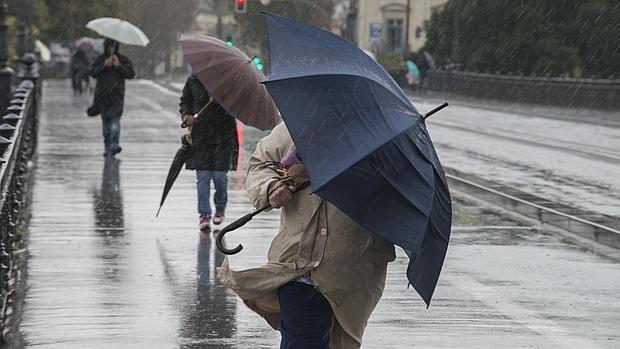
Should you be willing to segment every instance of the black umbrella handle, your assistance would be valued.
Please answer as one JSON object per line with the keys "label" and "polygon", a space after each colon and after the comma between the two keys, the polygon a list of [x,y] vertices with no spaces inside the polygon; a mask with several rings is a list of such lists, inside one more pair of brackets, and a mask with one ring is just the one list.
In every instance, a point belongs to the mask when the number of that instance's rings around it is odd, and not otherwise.
{"label": "black umbrella handle", "polygon": [[224,254],[229,255],[233,255],[239,253],[244,247],[240,244],[230,250],[223,246],[223,239],[224,235],[231,231],[235,230],[243,226],[251,220],[256,215],[271,208],[271,205],[267,205],[236,220],[220,230],[216,238],[216,245],[219,250]]}
{"label": "black umbrella handle", "polygon": [[427,120],[426,119],[439,111],[448,106],[448,103],[446,102],[441,105],[435,108],[427,113],[423,116],[423,120]]}

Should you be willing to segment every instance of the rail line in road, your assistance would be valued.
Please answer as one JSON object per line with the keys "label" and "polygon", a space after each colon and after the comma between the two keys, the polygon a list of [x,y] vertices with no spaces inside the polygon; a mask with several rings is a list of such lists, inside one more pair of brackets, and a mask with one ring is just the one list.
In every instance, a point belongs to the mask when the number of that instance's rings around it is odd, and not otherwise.
{"label": "rail line in road", "polygon": [[451,190],[457,190],[493,204],[544,224],[548,224],[614,248],[620,249],[620,229],[618,229],[618,218],[579,210],[574,208],[549,201],[509,187],[461,173],[455,170],[448,169],[446,174]]}
{"label": "rail line in road", "polygon": [[[455,124],[443,121],[433,120],[433,126],[453,129],[458,131],[471,133],[508,141],[531,146],[542,147],[550,149],[578,155],[588,159],[595,159],[620,164],[620,152],[616,149],[601,147],[592,147],[584,144],[573,142],[563,142],[567,145],[553,144],[539,140],[527,139],[498,133],[497,131],[491,132],[485,131],[478,129]],[[575,147],[568,146],[573,144]]]}

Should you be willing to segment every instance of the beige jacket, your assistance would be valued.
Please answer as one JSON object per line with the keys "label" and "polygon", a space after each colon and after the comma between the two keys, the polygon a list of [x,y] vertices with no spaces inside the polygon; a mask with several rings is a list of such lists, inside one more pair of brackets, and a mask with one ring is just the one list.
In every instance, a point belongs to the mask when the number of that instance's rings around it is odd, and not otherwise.
{"label": "beige jacket", "polygon": [[[279,307],[276,292],[278,287],[310,271],[313,282],[332,307],[334,318],[330,345],[332,349],[360,348],[364,330],[371,314],[382,294],[385,283],[387,263],[395,259],[394,245],[369,233],[334,206],[312,193],[312,188],[307,188],[294,195],[293,200],[282,209],[279,233],[272,242],[268,254],[268,263],[253,269],[237,271],[230,270],[227,259],[218,272],[219,279],[242,298],[247,305],[265,318],[276,330],[279,325]],[[268,204],[268,194],[275,184],[276,173],[263,164],[269,161],[280,161],[293,144],[284,123],[280,123],[270,134],[259,142],[255,152],[250,159],[246,185],[251,202],[258,208]]]}

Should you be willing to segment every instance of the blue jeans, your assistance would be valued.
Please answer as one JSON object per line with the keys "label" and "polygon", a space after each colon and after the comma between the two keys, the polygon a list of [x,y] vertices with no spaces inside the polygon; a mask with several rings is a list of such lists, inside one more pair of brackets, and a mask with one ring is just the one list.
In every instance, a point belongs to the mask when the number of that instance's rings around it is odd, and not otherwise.
{"label": "blue jeans", "polygon": [[120,131],[120,117],[102,117],[102,126],[104,141],[105,152],[107,153],[119,147]]}
{"label": "blue jeans", "polygon": [[214,200],[216,210],[221,211],[225,210],[227,202],[227,171],[196,170],[197,178],[198,206],[198,214],[206,214],[211,216],[212,212],[210,202],[210,184],[213,180],[215,189]]}
{"label": "blue jeans", "polygon": [[331,307],[327,301],[313,286],[306,284],[293,281],[284,285],[279,288],[277,293],[280,306],[281,316],[281,327],[280,331],[282,336],[280,349],[329,349],[330,332],[332,324],[332,311]]}

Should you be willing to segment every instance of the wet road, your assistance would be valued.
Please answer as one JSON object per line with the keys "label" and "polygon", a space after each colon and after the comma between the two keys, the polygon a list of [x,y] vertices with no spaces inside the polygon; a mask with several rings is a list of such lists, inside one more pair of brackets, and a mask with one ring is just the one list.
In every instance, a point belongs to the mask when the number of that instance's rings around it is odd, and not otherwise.
{"label": "wet road", "polygon": [[[511,106],[512,112],[488,110],[455,104],[428,120],[433,128],[433,139],[438,150],[443,155],[442,161],[451,167],[493,181],[498,181],[552,201],[595,212],[620,217],[620,128],[620,113],[616,112],[615,123],[601,123],[585,114],[579,119],[568,110],[562,115],[551,114],[546,117],[533,116],[529,107]],[[423,100],[416,96],[413,101],[422,113],[437,105],[436,101]],[[544,109],[535,113],[544,116]]]}
{"label": "wet road", "polygon": [[[38,160],[33,197],[28,266],[28,287],[21,331],[27,348],[277,348],[279,336],[214,279],[214,269],[221,261],[211,238],[196,231],[194,176],[188,171],[183,171],[171,193],[159,219],[154,217],[169,163],[177,149],[179,136],[176,94],[144,80],[129,83],[122,137],[123,151],[117,159],[103,160],[99,120],[85,117],[88,98],[72,98],[68,82],[47,81],[45,86],[41,117]],[[543,230],[509,219],[462,197],[455,200],[456,213],[452,243],[434,301],[428,311],[412,290],[405,287],[406,257],[401,253],[390,266],[386,291],[369,324],[363,348],[616,348],[620,346],[620,261],[616,254],[599,250],[592,251]],[[244,242],[245,250],[231,261],[235,269],[263,263],[271,236],[276,232],[277,212],[266,213],[230,236],[229,243]],[[241,173],[230,173],[228,217],[237,217],[249,211]],[[245,148],[250,149],[260,132],[245,128]],[[431,133],[441,132],[439,127],[431,124]],[[441,158],[452,159],[449,149]]]}

